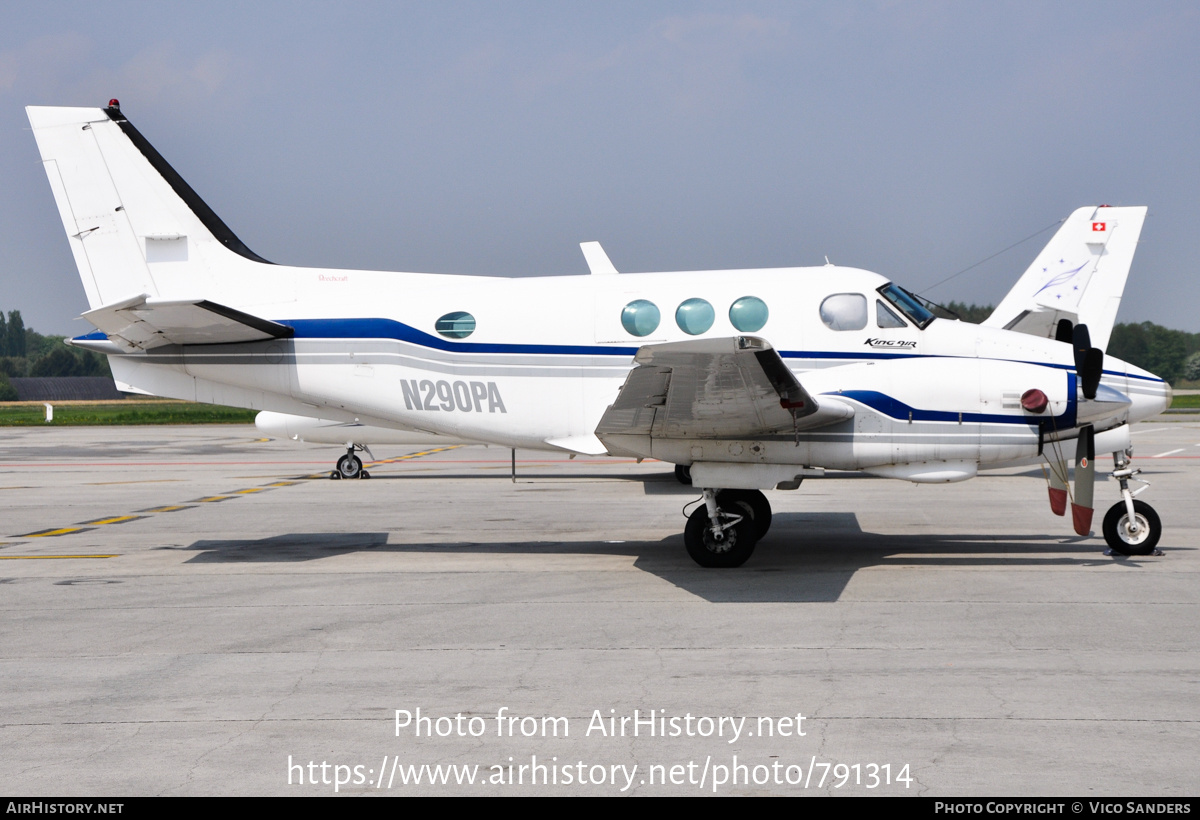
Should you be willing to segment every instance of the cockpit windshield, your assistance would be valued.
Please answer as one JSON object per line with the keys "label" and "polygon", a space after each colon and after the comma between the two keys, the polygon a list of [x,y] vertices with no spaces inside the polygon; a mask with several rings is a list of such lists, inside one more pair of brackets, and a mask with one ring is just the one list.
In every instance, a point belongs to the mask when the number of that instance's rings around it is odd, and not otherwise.
{"label": "cockpit windshield", "polygon": [[893,283],[890,283],[878,289],[879,293],[900,311],[920,329],[927,327],[935,318],[935,314],[925,306],[923,300]]}

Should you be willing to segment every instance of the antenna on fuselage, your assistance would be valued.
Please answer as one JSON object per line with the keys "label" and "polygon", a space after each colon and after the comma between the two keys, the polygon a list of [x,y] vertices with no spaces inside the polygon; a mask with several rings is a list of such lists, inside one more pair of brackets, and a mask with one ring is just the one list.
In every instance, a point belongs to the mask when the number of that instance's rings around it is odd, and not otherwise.
{"label": "antenna on fuselage", "polygon": [[580,246],[592,275],[614,275],[618,273],[599,242],[595,241],[581,242]]}

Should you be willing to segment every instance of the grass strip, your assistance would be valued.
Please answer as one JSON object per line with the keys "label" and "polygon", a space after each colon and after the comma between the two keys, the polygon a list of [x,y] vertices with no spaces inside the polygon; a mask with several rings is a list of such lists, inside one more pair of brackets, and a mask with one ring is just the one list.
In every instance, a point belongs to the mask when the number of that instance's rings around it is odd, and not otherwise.
{"label": "grass strip", "polygon": [[0,404],[0,426],[81,426],[136,425],[231,424],[251,424],[258,412],[254,410],[175,401],[161,402],[135,400],[80,404],[54,404],[53,422],[46,424],[44,407],[39,404]]}

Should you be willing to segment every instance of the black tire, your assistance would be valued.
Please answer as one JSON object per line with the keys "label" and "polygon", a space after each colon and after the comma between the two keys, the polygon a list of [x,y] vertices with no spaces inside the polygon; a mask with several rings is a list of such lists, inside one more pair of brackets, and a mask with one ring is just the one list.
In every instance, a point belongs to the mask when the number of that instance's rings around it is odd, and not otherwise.
{"label": "black tire", "polygon": [[353,479],[358,477],[362,469],[362,461],[356,456],[348,454],[341,457],[337,463],[337,471],[342,478]]}
{"label": "black tire", "polygon": [[770,504],[763,492],[756,490],[748,490],[726,489],[719,492],[717,497],[718,505],[724,509],[748,516],[754,521],[755,542],[761,541],[768,531],[772,522],[772,513]]}
{"label": "black tire", "polygon": [[690,470],[690,466],[684,465],[675,465],[674,470],[676,479],[682,484],[686,486],[691,486],[692,484]]}
{"label": "black tire", "polygon": [[1127,530],[1128,514],[1124,500],[1119,502],[1109,509],[1104,518],[1103,531],[1106,542],[1114,552],[1128,556],[1153,554],[1161,536],[1161,522],[1155,510],[1145,502],[1134,500],[1134,512],[1139,524],[1139,531],[1136,537],[1130,535]]}
{"label": "black tire", "polygon": [[689,517],[684,533],[685,543],[689,555],[699,566],[707,568],[735,568],[745,563],[753,552],[756,542],[753,523],[749,517],[744,517],[735,525],[725,531],[725,538],[718,542],[713,538],[706,506],[702,504]]}

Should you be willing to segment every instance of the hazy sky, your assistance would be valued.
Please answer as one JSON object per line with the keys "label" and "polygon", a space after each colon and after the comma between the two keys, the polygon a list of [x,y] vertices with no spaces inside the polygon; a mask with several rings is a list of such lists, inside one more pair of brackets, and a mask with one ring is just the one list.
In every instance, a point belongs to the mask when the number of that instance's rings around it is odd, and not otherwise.
{"label": "hazy sky", "polygon": [[931,285],[1089,204],[1145,204],[1150,210],[1119,317],[1200,332],[1197,231],[1187,215],[1200,194],[1200,6],[1193,2],[966,3],[630,2],[141,3],[92,1],[0,4],[0,160],[5,184],[0,199],[0,309],[21,309],[27,325],[48,333],[86,333],[86,302],[23,109],[26,104],[103,106],[110,96],[251,249],[272,261],[301,265],[516,276],[587,272],[578,242],[599,239],[621,271],[815,265],[825,260],[875,270],[938,301],[997,302],[1049,238],[1050,231],[935,289]]}

